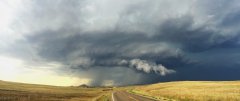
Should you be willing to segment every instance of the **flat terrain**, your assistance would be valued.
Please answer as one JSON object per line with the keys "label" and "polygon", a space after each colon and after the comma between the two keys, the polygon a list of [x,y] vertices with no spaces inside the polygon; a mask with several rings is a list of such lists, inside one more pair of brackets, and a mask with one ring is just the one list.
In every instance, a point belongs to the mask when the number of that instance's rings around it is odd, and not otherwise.
{"label": "flat terrain", "polygon": [[150,97],[161,100],[165,100],[169,99],[183,101],[240,101],[240,81],[215,81],[217,82],[211,81],[183,81],[179,82],[171,82],[154,84],[141,86],[138,86],[130,91],[133,93],[138,94]]}
{"label": "flat terrain", "polygon": [[173,82],[161,83],[146,85],[137,86],[119,87],[114,87],[98,88],[76,87],[64,87],[41,85],[27,84],[10,82],[0,81],[0,101],[151,101],[155,100],[162,101],[240,101],[240,81],[215,81],[217,82],[209,81],[189,81]]}
{"label": "flat terrain", "polygon": [[104,101],[108,101],[110,98],[107,97],[111,95],[111,88],[109,91],[109,88],[94,88],[74,87],[62,87],[54,86],[38,85],[30,84],[16,83],[10,82],[0,81],[0,101],[91,101],[95,100]]}

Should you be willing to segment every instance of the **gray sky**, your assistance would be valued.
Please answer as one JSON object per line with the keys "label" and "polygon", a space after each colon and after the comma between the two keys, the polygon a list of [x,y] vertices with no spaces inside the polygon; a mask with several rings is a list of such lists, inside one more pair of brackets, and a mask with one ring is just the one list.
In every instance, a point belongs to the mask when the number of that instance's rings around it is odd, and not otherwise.
{"label": "gray sky", "polygon": [[1,0],[0,6],[0,79],[10,81],[42,84],[59,85],[65,86],[70,85],[88,84],[97,86],[102,85],[119,85],[142,84],[179,80],[238,80],[240,76],[240,61],[239,63],[240,55],[239,53],[240,49],[240,10],[240,2],[237,0],[157,0],[65,0],[26,0],[22,1],[18,0]]}

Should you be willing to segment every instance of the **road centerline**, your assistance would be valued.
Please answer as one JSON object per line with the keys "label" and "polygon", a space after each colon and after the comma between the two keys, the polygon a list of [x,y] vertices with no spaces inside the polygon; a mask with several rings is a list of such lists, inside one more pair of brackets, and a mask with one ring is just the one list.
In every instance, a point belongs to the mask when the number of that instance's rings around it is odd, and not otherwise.
{"label": "road centerline", "polygon": [[112,101],[116,101],[114,99],[114,91],[112,94]]}

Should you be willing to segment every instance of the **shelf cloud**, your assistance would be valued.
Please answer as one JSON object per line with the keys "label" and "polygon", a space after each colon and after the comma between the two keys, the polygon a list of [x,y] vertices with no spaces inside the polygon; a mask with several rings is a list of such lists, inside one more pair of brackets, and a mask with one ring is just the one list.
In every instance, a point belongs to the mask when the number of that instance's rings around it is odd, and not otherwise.
{"label": "shelf cloud", "polygon": [[[182,80],[235,80],[239,79],[240,69],[239,55],[240,47],[240,32],[239,28],[240,6],[238,0],[181,0],[183,1],[175,0],[112,0],[56,0],[52,1],[48,0],[26,0],[22,3],[17,0],[10,1],[4,0],[0,2],[0,22],[0,56],[22,61],[22,65],[17,67],[22,74],[27,75],[26,69],[31,69],[31,75],[35,71],[51,71],[50,75],[68,78],[75,78],[71,84],[63,84],[72,85],[83,83],[96,86],[103,85],[120,85],[143,84],[167,81]],[[6,65],[1,65],[0,71],[4,69]],[[0,78],[8,80],[2,76]]]}

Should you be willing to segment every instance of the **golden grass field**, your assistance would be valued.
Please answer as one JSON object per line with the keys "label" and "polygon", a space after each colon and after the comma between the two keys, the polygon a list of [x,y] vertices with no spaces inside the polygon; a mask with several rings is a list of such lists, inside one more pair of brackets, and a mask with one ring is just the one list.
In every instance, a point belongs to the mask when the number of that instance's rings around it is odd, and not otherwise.
{"label": "golden grass field", "polygon": [[217,82],[211,81],[183,81],[179,82],[175,82],[161,83],[148,85],[140,86],[135,87],[131,92],[139,94],[157,99],[170,99],[180,101],[240,101],[240,81],[215,81]]}
{"label": "golden grass field", "polygon": [[132,93],[151,98],[163,101],[240,101],[240,81],[215,81],[217,82],[209,81],[191,81],[171,82],[154,84],[138,86],[119,87],[109,88],[95,88],[73,87],[65,87],[51,86],[43,85],[27,84],[10,82],[0,81],[0,101],[111,101],[111,93],[120,90],[126,90]]}
{"label": "golden grass field", "polygon": [[30,84],[16,83],[10,82],[0,81],[0,101],[110,101],[109,95],[111,94],[111,90],[108,89],[110,88],[92,88],[74,87],[62,87],[54,86],[38,85]]}

